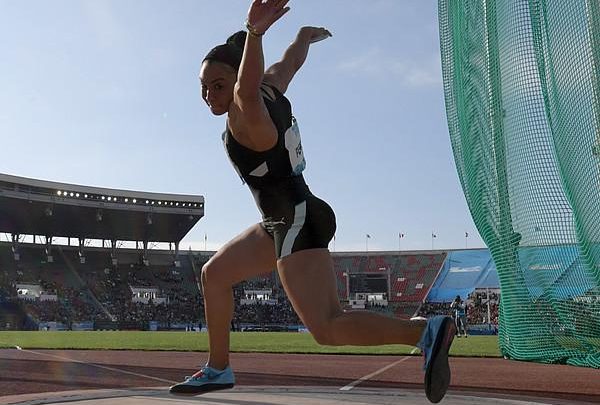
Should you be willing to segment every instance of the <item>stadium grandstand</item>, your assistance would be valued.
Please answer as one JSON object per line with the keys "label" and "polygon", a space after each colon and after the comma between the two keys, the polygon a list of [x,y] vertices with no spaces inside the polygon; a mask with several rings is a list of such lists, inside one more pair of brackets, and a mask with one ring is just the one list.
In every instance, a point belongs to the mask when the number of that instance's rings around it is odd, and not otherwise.
{"label": "stadium grandstand", "polygon": [[[103,322],[102,327],[132,327],[138,320],[140,301],[132,302],[132,296],[163,303],[170,297],[161,289],[162,281],[186,275],[179,256],[179,242],[204,215],[204,196],[165,194],[102,188],[46,181],[0,174],[0,232],[7,237],[0,250],[0,285],[1,325],[6,329],[39,328],[89,328],[91,323],[96,329]],[[168,256],[154,254],[151,262],[148,254],[149,243],[169,243]],[[180,300],[188,298],[185,294],[175,294],[169,305],[183,305]],[[124,242],[136,243],[134,249],[120,249]],[[67,243],[54,244],[61,239]]]}
{"label": "stadium grandstand", "polygon": [[[204,198],[200,196],[163,194],[100,188],[36,180],[0,174],[0,231],[7,240],[0,242],[0,329],[81,330],[202,330],[204,325],[203,299],[196,275],[215,252],[203,251],[179,252],[179,243],[204,215]],[[461,251],[333,252],[339,299],[345,308],[356,310],[374,310],[404,319],[434,313],[450,313],[449,304],[457,294],[468,300],[470,327],[475,332],[497,331],[499,283],[491,255],[485,248]],[[241,331],[262,330],[305,330],[281,287],[276,273],[239,283],[234,289],[235,309],[232,329]],[[157,243],[169,245],[168,249],[151,248]]]}

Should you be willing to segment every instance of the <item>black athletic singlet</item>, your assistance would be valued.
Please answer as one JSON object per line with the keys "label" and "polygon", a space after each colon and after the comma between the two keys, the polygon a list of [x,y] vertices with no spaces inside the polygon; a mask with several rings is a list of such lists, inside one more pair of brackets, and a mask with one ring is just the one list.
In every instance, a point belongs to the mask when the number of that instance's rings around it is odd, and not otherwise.
{"label": "black athletic singlet", "polygon": [[292,114],[290,102],[283,94],[274,87],[263,84],[261,90],[266,107],[277,130],[278,138],[276,145],[267,151],[256,152],[240,144],[227,129],[223,134],[223,142],[228,155],[235,169],[244,182],[249,186],[263,219],[262,226],[274,239],[277,258],[281,258],[297,251],[315,248],[327,248],[335,232],[336,226],[334,212],[328,204],[311,193],[301,174],[305,167],[305,162],[297,123]]}

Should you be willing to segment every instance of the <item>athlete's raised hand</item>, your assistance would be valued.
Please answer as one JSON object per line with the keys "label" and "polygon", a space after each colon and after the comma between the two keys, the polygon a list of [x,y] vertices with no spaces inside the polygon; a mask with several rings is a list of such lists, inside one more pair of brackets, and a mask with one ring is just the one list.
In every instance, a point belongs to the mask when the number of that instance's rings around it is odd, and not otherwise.
{"label": "athlete's raised hand", "polygon": [[323,27],[304,26],[300,30],[302,34],[307,36],[309,43],[314,43],[323,40],[332,36],[331,32]]}
{"label": "athlete's raised hand", "polygon": [[291,9],[285,6],[289,0],[254,0],[249,9],[247,17],[247,23],[249,30],[253,30],[254,34],[262,35],[269,27]]}

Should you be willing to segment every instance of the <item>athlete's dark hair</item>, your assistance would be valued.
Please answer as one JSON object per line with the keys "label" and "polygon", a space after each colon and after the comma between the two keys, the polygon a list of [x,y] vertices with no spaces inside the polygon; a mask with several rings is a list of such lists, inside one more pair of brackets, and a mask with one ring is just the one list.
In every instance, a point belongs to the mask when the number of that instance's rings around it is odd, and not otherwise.
{"label": "athlete's dark hair", "polygon": [[210,50],[202,62],[207,61],[212,61],[224,63],[230,66],[237,71],[239,68],[241,61],[247,33],[244,31],[238,31],[228,38],[225,44],[219,45]]}

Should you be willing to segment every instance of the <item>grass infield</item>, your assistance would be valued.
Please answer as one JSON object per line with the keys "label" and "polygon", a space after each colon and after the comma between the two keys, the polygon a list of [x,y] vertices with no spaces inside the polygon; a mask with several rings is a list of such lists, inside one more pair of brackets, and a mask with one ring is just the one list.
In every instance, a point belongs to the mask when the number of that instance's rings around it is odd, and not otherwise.
{"label": "grass infield", "polygon": [[[208,351],[208,335],[204,332],[155,332],[133,331],[79,331],[42,332],[0,331],[0,348],[12,348],[18,346],[24,349],[80,349],[103,350],[151,350],[174,351]],[[418,350],[413,353],[414,347],[403,345],[391,345],[364,347],[356,346],[322,346],[317,344],[309,333],[263,332],[232,332],[231,337],[231,352],[240,352],[334,354],[394,355],[421,354]],[[455,339],[450,352],[451,356],[480,357],[500,357],[497,336],[471,336]]]}

